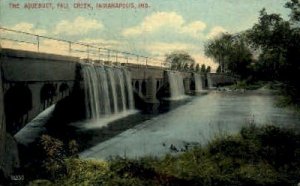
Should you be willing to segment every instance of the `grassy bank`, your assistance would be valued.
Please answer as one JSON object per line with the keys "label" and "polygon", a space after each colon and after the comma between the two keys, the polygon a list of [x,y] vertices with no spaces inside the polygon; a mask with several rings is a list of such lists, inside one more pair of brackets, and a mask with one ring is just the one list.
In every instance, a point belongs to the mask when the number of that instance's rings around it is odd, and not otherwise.
{"label": "grassy bank", "polygon": [[[300,134],[292,130],[282,129],[273,126],[257,127],[252,125],[242,129],[238,135],[222,136],[213,140],[206,146],[189,149],[175,156],[167,155],[163,158],[146,157],[139,159],[116,158],[108,161],[82,160],[75,158],[70,158],[58,163],[52,162],[52,166],[57,165],[48,169],[47,180],[36,180],[31,182],[30,185],[120,185],[205,185],[220,185],[224,186],[229,185],[274,185],[278,186],[291,185],[296,185],[300,180]],[[52,153],[56,151],[52,149]]]}

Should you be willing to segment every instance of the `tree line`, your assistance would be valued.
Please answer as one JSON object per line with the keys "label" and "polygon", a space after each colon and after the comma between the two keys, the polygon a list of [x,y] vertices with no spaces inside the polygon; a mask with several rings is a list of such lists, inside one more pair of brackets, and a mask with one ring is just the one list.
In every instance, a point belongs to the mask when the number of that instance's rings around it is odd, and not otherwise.
{"label": "tree line", "polygon": [[212,72],[211,71],[211,67],[204,64],[199,65],[201,64],[195,62],[195,61],[191,56],[191,55],[184,51],[175,51],[167,55],[165,61],[170,64],[170,66],[171,70],[184,71],[195,72],[199,72],[204,74]]}
{"label": "tree line", "polygon": [[[234,34],[228,33],[224,33],[216,37],[209,40],[204,47],[204,52],[206,56],[214,59],[219,65],[216,71],[218,73],[225,73],[239,78],[247,83],[254,83],[258,81],[274,81],[282,83],[282,89],[286,95],[290,96],[293,102],[300,103],[300,86],[298,82],[300,78],[300,0],[288,0],[284,6],[290,11],[288,19],[284,19],[281,14],[275,13],[268,13],[264,7],[259,13],[258,21],[250,28]],[[174,52],[166,56],[166,62],[170,62],[172,70],[191,71],[206,73],[211,71],[211,67],[203,65],[196,64],[194,59],[186,52]]]}
{"label": "tree line", "polygon": [[235,34],[224,33],[219,36],[208,41],[205,45],[205,52],[206,56],[213,58],[219,65],[217,72],[235,75],[242,80],[249,82],[253,82],[262,80],[267,81],[277,81],[283,83],[283,89],[293,100],[293,102],[300,103],[299,94],[300,96],[300,87],[298,81],[300,78],[300,0],[289,0],[284,6],[290,10],[290,12],[288,20],[283,19],[282,15],[275,13],[269,14],[265,8],[260,11],[258,21],[251,28]]}

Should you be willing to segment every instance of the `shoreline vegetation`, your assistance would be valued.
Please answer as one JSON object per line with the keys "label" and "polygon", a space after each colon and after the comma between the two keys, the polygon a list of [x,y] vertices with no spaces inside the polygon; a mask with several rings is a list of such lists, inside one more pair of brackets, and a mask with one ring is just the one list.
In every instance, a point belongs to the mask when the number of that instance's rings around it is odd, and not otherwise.
{"label": "shoreline vegetation", "polygon": [[78,159],[75,154],[77,149],[75,141],[70,141],[67,145],[56,139],[46,136],[41,137],[41,147],[43,150],[44,159],[35,176],[34,181],[30,181],[29,186],[46,185],[136,185],[203,185],[207,186],[214,185],[247,185],[251,186],[260,185],[271,185],[275,186],[296,185],[300,182],[300,131],[296,131],[292,129],[280,128],[275,126],[269,125],[258,127],[253,124],[249,124],[242,128],[239,133],[234,135],[220,134],[203,147],[199,145],[185,150],[174,155],[167,155],[162,158],[150,157],[145,157],[137,159],[130,159],[122,157],[116,157],[106,161],[94,160],[86,160]]}

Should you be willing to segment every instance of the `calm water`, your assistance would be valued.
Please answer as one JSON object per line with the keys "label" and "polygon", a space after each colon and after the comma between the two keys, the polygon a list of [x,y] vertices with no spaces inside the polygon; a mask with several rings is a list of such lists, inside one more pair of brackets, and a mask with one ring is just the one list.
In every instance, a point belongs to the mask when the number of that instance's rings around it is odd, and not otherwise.
{"label": "calm water", "polygon": [[184,147],[187,143],[198,143],[205,144],[210,139],[221,132],[224,133],[235,133],[239,131],[242,126],[254,121],[258,125],[269,124],[273,124],[286,127],[295,127],[299,128],[300,120],[299,115],[290,110],[275,107],[274,102],[274,98],[266,94],[259,94],[249,93],[243,94],[215,92],[209,94],[192,98],[192,100],[181,106],[164,114],[161,114],[146,121],[142,122],[134,127],[123,132],[110,139],[100,143],[84,151],[80,155],[81,158],[88,158],[105,159],[111,156],[124,156],[133,158],[148,155],[160,156],[170,152],[170,146],[173,145],[179,150]]}

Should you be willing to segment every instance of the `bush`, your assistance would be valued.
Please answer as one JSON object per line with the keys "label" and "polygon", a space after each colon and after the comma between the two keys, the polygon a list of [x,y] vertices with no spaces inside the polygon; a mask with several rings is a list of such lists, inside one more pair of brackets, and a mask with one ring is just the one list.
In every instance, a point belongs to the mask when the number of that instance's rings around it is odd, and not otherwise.
{"label": "bush", "polygon": [[[52,179],[50,183],[54,185],[159,185],[204,185],[208,186],[217,185],[227,186],[231,185],[240,186],[273,186],[296,185],[300,177],[300,135],[294,131],[271,126],[257,127],[252,125],[242,128],[239,134],[231,136],[222,136],[217,138],[204,147],[198,146],[177,155],[167,155],[163,158],[156,158],[148,157],[137,159],[116,158],[109,161],[79,160],[73,158],[63,161],[66,172],[64,176],[59,179]],[[54,140],[52,142],[54,146],[51,151],[59,151],[61,144]]]}
{"label": "bush", "polygon": [[66,153],[64,147],[64,143],[59,140],[47,135],[42,135],[40,142],[40,145],[43,150],[43,152],[44,158],[42,166],[45,170],[46,175],[51,178],[55,178],[60,177],[61,173],[62,175],[65,170],[64,169],[64,160],[66,157]]}
{"label": "bush", "polygon": [[103,161],[86,160],[72,159],[74,158],[65,160],[66,171],[66,175],[56,182],[58,186],[59,185],[95,185],[96,183],[101,185],[105,183],[111,176],[108,163]]}

